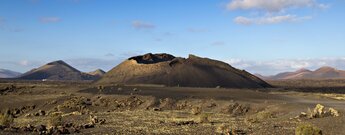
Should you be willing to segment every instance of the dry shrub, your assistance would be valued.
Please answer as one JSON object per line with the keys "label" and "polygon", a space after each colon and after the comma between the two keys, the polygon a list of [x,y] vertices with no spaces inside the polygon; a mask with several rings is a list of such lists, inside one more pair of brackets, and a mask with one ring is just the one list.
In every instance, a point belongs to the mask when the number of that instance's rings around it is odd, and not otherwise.
{"label": "dry shrub", "polygon": [[209,119],[210,115],[211,114],[203,113],[199,115],[198,114],[197,121],[199,123],[206,123],[210,121]]}
{"label": "dry shrub", "polygon": [[9,127],[10,126],[13,124],[14,119],[11,115],[4,113],[6,114],[0,114],[0,125]]}
{"label": "dry shrub", "polygon": [[226,134],[224,133],[228,132],[231,127],[229,125],[225,124],[223,124],[219,125],[216,129],[216,132],[222,134]]}
{"label": "dry shrub", "polygon": [[246,122],[254,123],[258,123],[262,121],[263,120],[270,118],[273,118],[273,114],[271,112],[267,111],[261,111],[257,113],[247,117],[245,120],[246,120]]}
{"label": "dry shrub", "polygon": [[322,135],[322,131],[318,128],[310,124],[304,123],[300,125],[295,129],[295,135]]}
{"label": "dry shrub", "polygon": [[201,107],[193,107],[191,110],[191,114],[196,115],[201,114],[202,110]]}
{"label": "dry shrub", "polygon": [[60,115],[56,115],[54,116],[50,116],[49,120],[48,121],[48,125],[49,127],[53,127],[62,126],[63,124],[62,116]]}

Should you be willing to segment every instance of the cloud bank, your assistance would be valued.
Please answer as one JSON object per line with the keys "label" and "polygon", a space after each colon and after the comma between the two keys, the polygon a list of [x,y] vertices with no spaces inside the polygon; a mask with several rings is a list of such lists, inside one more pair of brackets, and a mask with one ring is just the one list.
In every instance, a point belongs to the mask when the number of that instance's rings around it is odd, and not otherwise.
{"label": "cloud bank", "polygon": [[299,17],[295,15],[290,15],[289,13],[288,15],[276,16],[269,16],[257,18],[249,18],[241,16],[236,17],[234,20],[235,23],[244,25],[259,24],[257,25],[268,24],[275,24],[285,22],[298,22],[311,19],[313,18],[311,16]]}
{"label": "cloud bank", "polygon": [[252,73],[258,73],[264,75],[273,75],[281,72],[294,71],[304,68],[314,70],[323,66],[329,66],[345,70],[345,57],[341,58],[325,58],[303,59],[281,59],[266,61],[255,61],[239,59],[232,59],[226,60],[226,62],[235,67],[240,69],[244,69]]}
{"label": "cloud bank", "polygon": [[321,8],[326,8],[327,6],[328,5],[318,3],[314,0],[233,0],[227,5],[227,9],[231,10],[235,10],[239,9],[244,10],[264,10],[270,12],[279,12],[283,11],[287,9],[294,8],[314,7]]}
{"label": "cloud bank", "polygon": [[271,24],[276,24],[286,22],[290,23],[303,21],[308,20],[314,18],[311,16],[300,16],[296,14],[298,9],[305,9],[309,8],[318,9],[324,9],[329,8],[329,5],[321,3],[319,3],[315,0],[233,0],[226,5],[226,9],[231,10],[229,11],[240,10],[244,12],[242,13],[252,14],[254,13],[259,15],[247,17],[243,16],[236,16],[233,20],[236,24],[249,25],[254,24],[258,25]]}

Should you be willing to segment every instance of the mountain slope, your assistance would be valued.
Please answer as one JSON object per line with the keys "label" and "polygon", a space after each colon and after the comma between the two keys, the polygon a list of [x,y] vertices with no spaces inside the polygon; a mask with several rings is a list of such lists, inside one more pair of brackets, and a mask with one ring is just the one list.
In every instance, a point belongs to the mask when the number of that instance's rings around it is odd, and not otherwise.
{"label": "mountain slope", "polygon": [[232,67],[226,63],[206,58],[202,58],[192,55],[190,55],[188,59],[176,57],[169,54],[153,54],[149,53],[141,56],[132,57],[115,67],[104,75],[98,82],[101,84],[156,84],[170,86],[199,87],[214,87],[218,86],[222,87],[243,88],[255,88],[270,87],[270,85],[253,75],[247,72]]}
{"label": "mountain slope", "polygon": [[18,76],[22,74],[21,73],[9,70],[5,69],[0,69],[0,78],[13,78]]}
{"label": "mountain slope", "polygon": [[38,68],[25,73],[18,77],[19,79],[30,80],[40,80],[44,79],[51,80],[93,80],[96,78],[95,77],[86,73],[83,73],[73,67],[69,65],[63,61],[60,60],[58,61],[51,62]]}

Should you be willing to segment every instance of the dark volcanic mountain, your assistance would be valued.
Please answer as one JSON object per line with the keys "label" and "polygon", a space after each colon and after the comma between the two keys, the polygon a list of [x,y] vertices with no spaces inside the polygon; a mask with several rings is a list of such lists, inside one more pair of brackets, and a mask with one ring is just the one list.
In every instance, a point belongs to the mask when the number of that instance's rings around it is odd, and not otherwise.
{"label": "dark volcanic mountain", "polygon": [[275,80],[294,79],[345,79],[345,71],[336,69],[331,67],[322,67],[314,71],[312,71],[305,69],[301,69],[294,72],[286,72],[277,74],[277,75],[265,77],[262,77],[262,79],[269,80]]}
{"label": "dark volcanic mountain", "polygon": [[55,61],[47,64],[38,68],[25,73],[19,77],[19,79],[30,80],[41,80],[45,79],[50,80],[94,80],[98,78],[94,76],[86,73],[83,73],[69,65],[63,61],[59,60],[60,61]]}
{"label": "dark volcanic mountain", "polygon": [[243,70],[239,70],[223,62],[205,58],[201,58],[190,54],[188,59],[178,57],[168,54],[153,54],[149,53],[141,56],[132,57],[115,67],[104,75],[98,82],[100,84],[153,84],[169,86],[198,87],[214,87],[218,86],[222,87],[239,88],[257,88],[270,87],[270,85],[253,75]]}
{"label": "dark volcanic mountain", "polygon": [[18,76],[22,74],[21,73],[9,70],[5,69],[0,69],[0,78],[13,78]]}

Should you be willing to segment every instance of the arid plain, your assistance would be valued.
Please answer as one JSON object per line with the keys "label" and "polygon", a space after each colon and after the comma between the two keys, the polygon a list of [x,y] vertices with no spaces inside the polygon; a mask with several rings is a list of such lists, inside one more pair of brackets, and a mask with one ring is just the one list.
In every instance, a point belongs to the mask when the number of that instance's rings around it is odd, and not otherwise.
{"label": "arid plain", "polygon": [[[88,82],[76,82],[72,83],[31,81],[15,81],[1,80],[1,101],[0,105],[3,113],[7,108],[14,117],[11,123],[12,128],[3,128],[0,134],[48,134],[49,132],[62,133],[95,134],[191,134],[294,134],[297,127],[310,124],[321,130],[323,134],[341,134],[345,132],[344,122],[345,118],[343,114],[345,106],[344,101],[345,97],[343,93],[328,91],[328,95],[322,91],[324,86],[318,86],[312,87],[313,83],[319,84],[320,81],[305,81],[305,86],[295,84],[302,81],[289,82],[285,81],[271,82],[276,88],[252,89],[201,88],[150,86],[124,86],[118,85],[101,87],[97,85],[93,85]],[[311,117],[309,113],[313,113],[314,109],[317,104],[325,106],[325,112],[332,108],[338,111],[339,116],[329,115]],[[336,80],[338,84],[337,88],[343,88],[344,80]],[[329,81],[334,84],[335,80],[322,80],[326,86]],[[316,91],[303,92],[306,88],[311,89],[315,87]],[[47,128],[52,125],[56,126],[56,130]]]}

